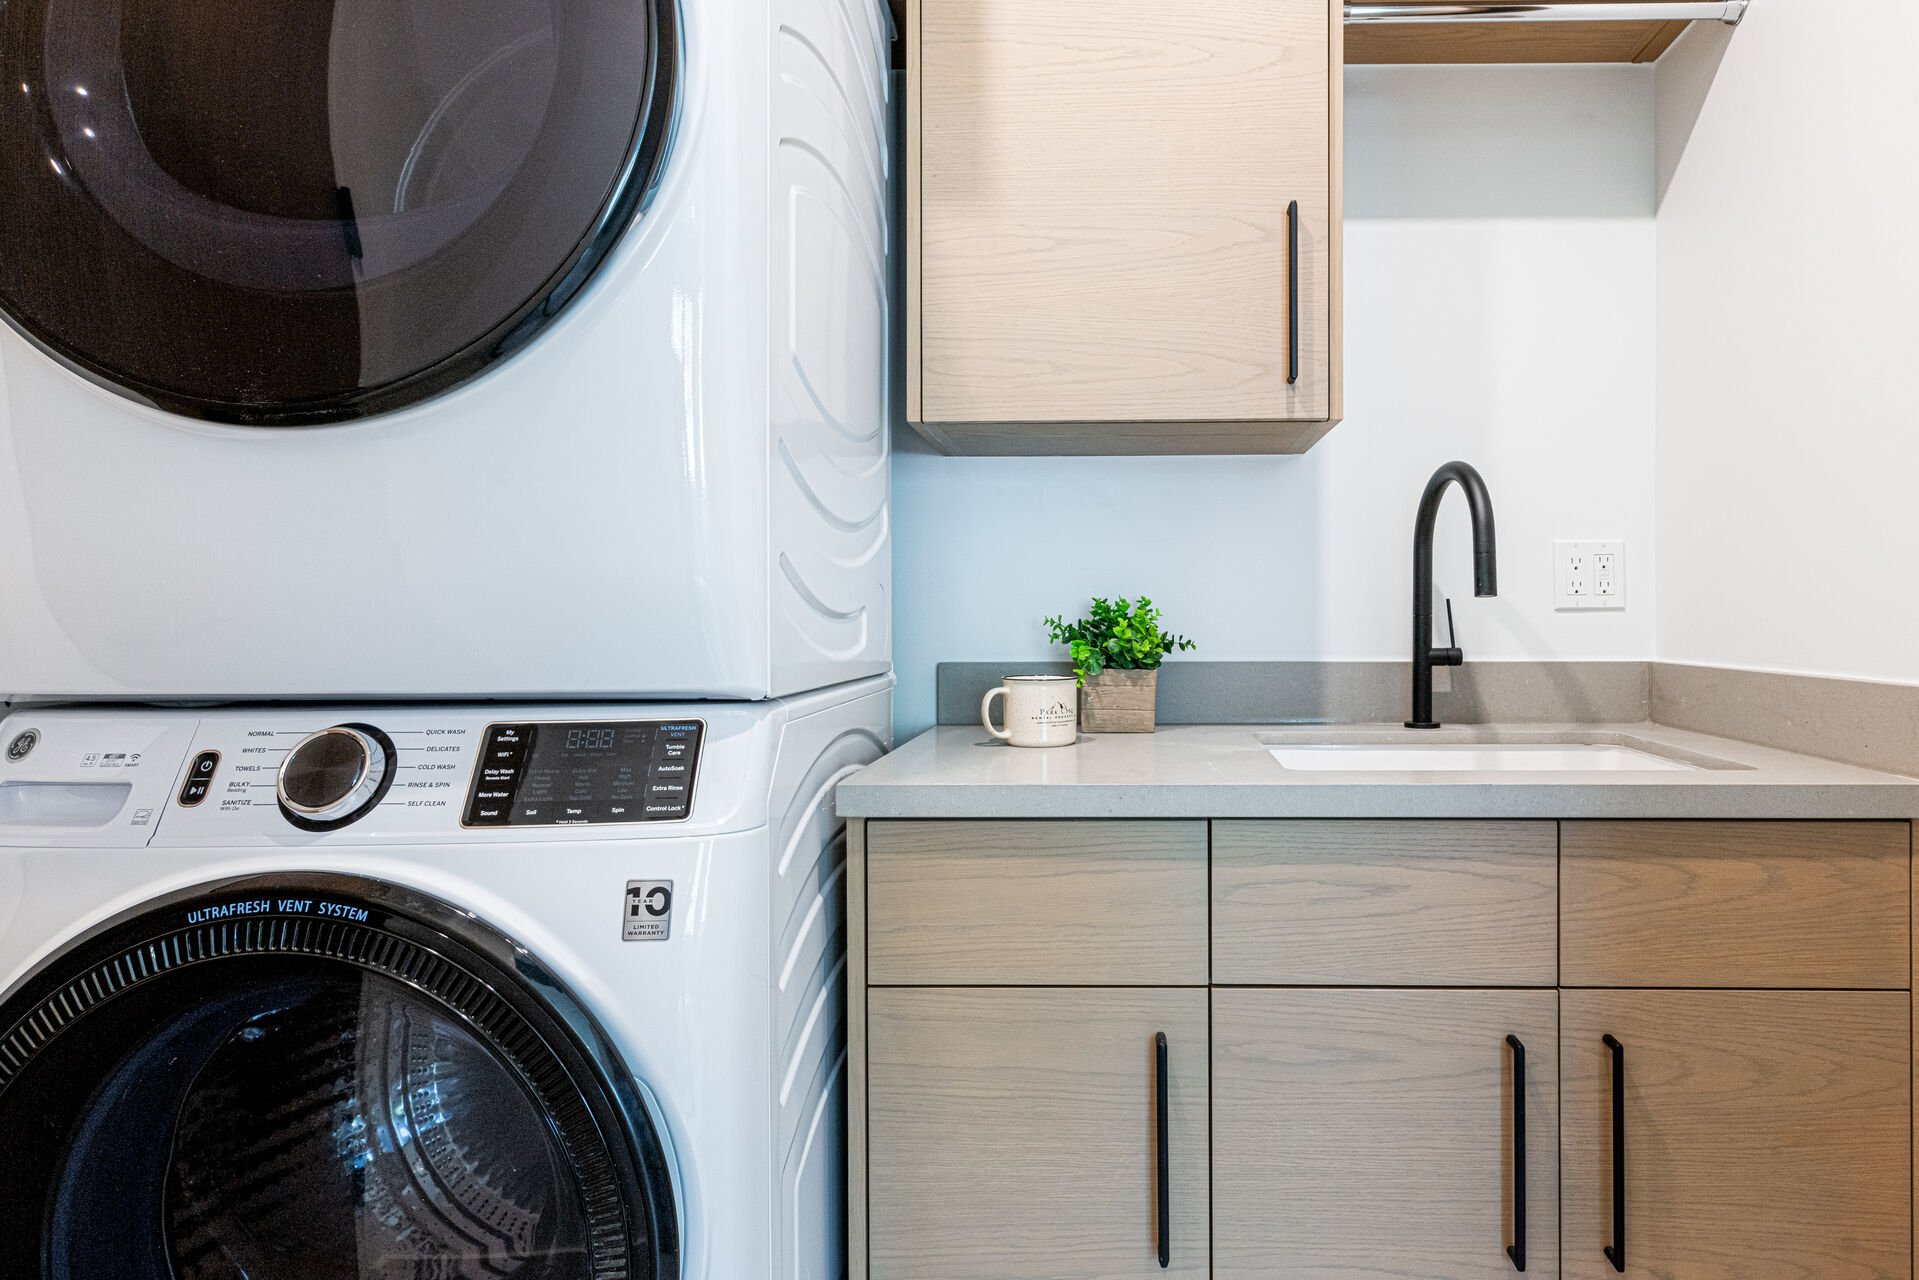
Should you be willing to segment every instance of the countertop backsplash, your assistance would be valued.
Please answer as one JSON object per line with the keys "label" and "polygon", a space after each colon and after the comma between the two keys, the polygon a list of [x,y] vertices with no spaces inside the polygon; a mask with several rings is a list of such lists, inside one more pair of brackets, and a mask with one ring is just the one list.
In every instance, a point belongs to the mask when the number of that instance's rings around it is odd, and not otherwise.
{"label": "countertop backsplash", "polygon": [[[1871,769],[1919,777],[1919,686],[1647,661],[1494,661],[1436,671],[1435,712],[1448,724],[1652,723],[1758,744]],[[1158,718],[1160,725],[1245,724],[1398,723],[1405,718],[1410,698],[1409,664],[1403,661],[1169,661],[1160,668]],[[941,662],[937,668],[937,716],[940,725],[977,724],[980,699],[1006,673],[1071,673],[1066,663],[1012,660],[997,662]]]}

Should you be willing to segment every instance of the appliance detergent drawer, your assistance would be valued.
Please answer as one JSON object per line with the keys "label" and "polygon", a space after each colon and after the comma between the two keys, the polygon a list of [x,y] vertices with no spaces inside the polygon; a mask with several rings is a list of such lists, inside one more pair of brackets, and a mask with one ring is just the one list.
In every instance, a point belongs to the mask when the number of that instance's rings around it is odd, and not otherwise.
{"label": "appliance detergent drawer", "polygon": [[121,812],[132,792],[132,785],[124,782],[108,783],[0,782],[0,830],[19,827],[36,828],[93,828],[107,825]]}

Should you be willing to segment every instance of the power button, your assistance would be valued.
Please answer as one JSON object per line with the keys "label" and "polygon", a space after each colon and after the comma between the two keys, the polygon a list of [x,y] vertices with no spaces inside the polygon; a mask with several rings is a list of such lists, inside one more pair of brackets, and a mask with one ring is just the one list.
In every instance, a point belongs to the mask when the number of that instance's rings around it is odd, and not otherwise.
{"label": "power button", "polygon": [[177,801],[183,807],[193,807],[202,802],[209,793],[212,780],[220,758],[219,751],[208,750],[195,755]]}

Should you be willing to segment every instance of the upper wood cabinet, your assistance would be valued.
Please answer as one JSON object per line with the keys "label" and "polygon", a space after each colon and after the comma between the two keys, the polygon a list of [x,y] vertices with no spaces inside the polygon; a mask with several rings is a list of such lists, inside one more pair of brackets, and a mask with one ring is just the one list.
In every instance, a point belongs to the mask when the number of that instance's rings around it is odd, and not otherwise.
{"label": "upper wood cabinet", "polygon": [[1279,453],[1303,451],[1340,419],[1341,4],[1326,0],[908,0],[906,376],[909,418],[943,451],[972,454]]}

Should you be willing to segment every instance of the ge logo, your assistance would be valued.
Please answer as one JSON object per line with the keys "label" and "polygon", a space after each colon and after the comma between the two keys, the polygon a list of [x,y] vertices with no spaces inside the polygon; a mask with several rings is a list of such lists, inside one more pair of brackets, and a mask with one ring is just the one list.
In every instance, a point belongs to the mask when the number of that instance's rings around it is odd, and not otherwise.
{"label": "ge logo", "polygon": [[9,762],[18,762],[31,753],[39,741],[38,730],[28,729],[17,734],[9,743],[6,750],[6,757]]}

